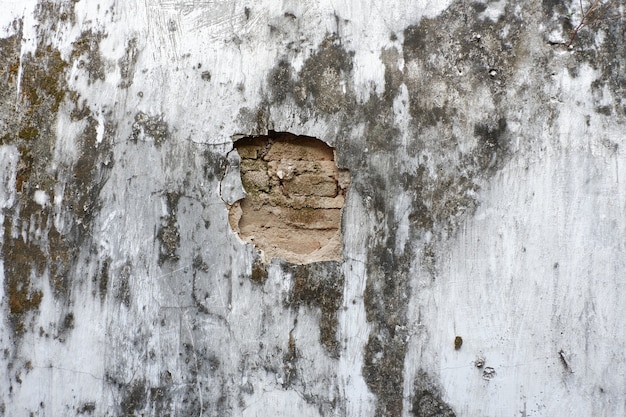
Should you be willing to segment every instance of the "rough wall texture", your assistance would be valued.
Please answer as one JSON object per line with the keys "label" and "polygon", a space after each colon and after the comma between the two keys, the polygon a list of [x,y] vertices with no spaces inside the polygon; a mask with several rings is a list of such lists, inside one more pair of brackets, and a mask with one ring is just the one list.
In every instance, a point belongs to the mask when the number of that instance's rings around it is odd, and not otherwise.
{"label": "rough wall texture", "polygon": [[270,135],[242,138],[234,144],[236,154],[230,158],[235,160],[229,165],[221,183],[232,186],[228,189],[246,190],[234,196],[232,192],[227,193],[224,199],[229,206],[231,228],[245,241],[254,245],[266,262],[276,257],[292,263],[302,264],[327,260],[342,260],[342,252],[340,220],[350,180],[348,170],[339,170],[335,163],[334,150],[322,141],[312,138],[270,131]]}
{"label": "rough wall texture", "polygon": [[[516,1],[242,1],[196,2],[174,1],[0,0],[0,298],[0,415],[197,416],[443,416],[514,415],[531,416],[624,416],[626,391],[625,213],[626,31],[623,2],[605,1],[568,44],[592,2],[572,0]],[[265,264],[255,249],[230,229],[228,205],[242,197],[241,177],[228,174],[235,139],[273,132],[316,137],[333,147],[337,169],[350,171],[350,183],[341,214],[341,256],[307,264],[276,258]]]}

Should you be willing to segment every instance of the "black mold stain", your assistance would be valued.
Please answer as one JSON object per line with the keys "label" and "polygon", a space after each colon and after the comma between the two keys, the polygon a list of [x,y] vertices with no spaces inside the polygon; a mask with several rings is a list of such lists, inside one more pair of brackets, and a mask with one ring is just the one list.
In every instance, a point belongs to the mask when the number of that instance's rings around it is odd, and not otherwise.
{"label": "black mold stain", "polygon": [[[299,353],[293,335],[293,329],[289,334],[288,347],[287,352],[283,356],[284,380],[283,384],[283,388],[289,388],[294,381],[297,377],[297,364]],[[297,324],[297,320],[293,325]]]}
{"label": "black mold stain", "polygon": [[90,29],[82,33],[75,42],[72,43],[73,51],[70,58],[77,61],[78,69],[85,69],[88,75],[88,84],[98,81],[104,81],[106,73],[104,61],[100,53],[100,41],[107,36],[100,32],[94,32]]}
{"label": "black mold stain", "polygon": [[[393,123],[393,110],[391,106],[393,100],[389,95],[390,100],[386,102],[376,95],[372,95],[367,103],[361,109],[363,115],[361,118],[367,127],[365,134],[365,139],[368,149],[371,154],[375,154],[379,152],[384,153],[391,154],[397,149],[400,132],[398,128]],[[388,91],[393,94],[392,90]]]}
{"label": "black mold stain", "polygon": [[452,409],[447,404],[443,403],[437,395],[427,390],[425,390],[415,393],[413,404],[412,414],[417,417],[454,417],[456,416]]}
{"label": "black mold stain", "polygon": [[173,404],[173,398],[172,389],[170,385],[163,385],[165,386],[152,387],[149,391],[149,409],[154,410],[154,416],[163,416],[174,415]]}
{"label": "black mold stain", "polygon": [[[468,15],[469,27],[445,15],[437,19],[425,19],[417,26],[409,26],[404,33],[403,55],[394,47],[381,50],[381,60],[385,67],[385,91],[373,91],[365,104],[357,105],[350,88],[351,82],[352,56],[343,47],[336,36],[329,36],[305,63],[303,70],[294,76],[288,63],[280,61],[267,79],[273,102],[264,103],[254,121],[254,111],[248,109],[245,124],[262,130],[267,125],[271,106],[292,98],[302,108],[304,117],[339,117],[339,136],[356,124],[364,125],[363,142],[338,140],[336,146],[338,161],[354,174],[352,185],[366,202],[366,208],[375,224],[368,241],[367,286],[365,292],[365,309],[372,332],[365,348],[363,374],[370,389],[378,398],[376,416],[401,416],[404,360],[406,355],[407,299],[410,295],[408,266],[415,253],[422,253],[424,267],[435,279],[437,258],[432,244],[421,243],[425,233],[439,236],[454,231],[459,221],[477,206],[476,195],[479,182],[504,164],[508,155],[506,118],[498,111],[464,133],[477,138],[476,148],[463,154],[458,151],[458,140],[450,127],[465,116],[446,94],[431,91],[433,84],[439,82],[451,89],[450,97],[463,97],[471,90],[482,86],[491,93],[496,104],[505,98],[508,70],[512,64],[519,28],[516,21],[507,40],[499,40],[495,34],[497,30],[477,17],[477,11],[470,9],[452,10],[445,13]],[[395,196],[403,193],[412,196],[408,242],[402,252],[396,253],[396,229]],[[402,131],[396,126],[393,105],[403,84],[409,89],[408,106],[412,121],[408,143],[401,142]],[[420,163],[415,170],[390,169],[380,163],[380,157],[395,155],[402,146],[408,155]],[[323,291],[307,284],[306,272],[300,271],[300,282],[296,290],[307,296],[294,299],[320,301]],[[472,31],[488,32],[489,48],[465,42]],[[441,44],[453,51],[439,67],[429,63],[429,56],[440,52]],[[464,71],[469,71],[460,86],[450,82],[451,75],[459,76],[455,66],[460,55]],[[408,68],[417,61],[424,71],[417,78]],[[441,137],[435,137],[427,130],[433,127],[441,128]],[[449,33],[440,30],[448,20],[454,21]],[[492,68],[499,68],[497,81],[487,71]],[[439,104],[431,99],[438,93],[444,98]],[[397,66],[404,59],[405,68]],[[264,115],[260,124],[258,114]]]}
{"label": "black mold stain", "polygon": [[321,311],[320,330],[320,341],[331,356],[337,356],[339,345],[336,335],[337,327],[337,312],[343,300],[344,277],[341,268],[341,263],[334,261],[326,261],[302,265],[297,265],[286,263],[281,264],[283,271],[292,275],[293,283],[288,305],[292,308],[296,308],[301,305],[305,305],[313,307],[319,307]]}
{"label": "black mold stain", "polygon": [[[176,410],[178,415],[197,415],[202,414],[220,416],[230,415],[231,406],[228,392],[230,385],[230,377],[226,372],[225,366],[220,359],[221,355],[209,350],[205,345],[195,345],[190,341],[181,343],[179,353],[179,359],[183,365],[180,376],[187,388],[181,394],[179,384],[168,382],[169,378],[161,381],[161,387],[168,387],[171,394],[164,390],[164,396],[161,401],[164,406],[168,403],[181,404],[182,398],[182,409]],[[199,396],[198,389],[203,389]],[[207,385],[206,381],[211,381]]]}
{"label": "black mold stain", "polygon": [[481,13],[486,10],[487,6],[486,4],[477,2],[472,2],[470,5],[476,13]]}
{"label": "black mold stain", "polygon": [[74,328],[74,323],[75,319],[73,313],[68,313],[65,317],[62,323],[61,330],[63,332]]}
{"label": "black mold stain", "polygon": [[480,139],[479,146],[477,152],[478,160],[478,164],[481,169],[485,171],[497,165],[502,159],[503,154],[508,150],[505,133],[507,129],[507,123],[505,118],[500,118],[496,125],[484,124],[477,124],[474,128],[474,135]]}
{"label": "black mold stain", "polygon": [[[600,100],[603,96],[605,90],[614,91],[612,105],[608,106],[604,103],[596,103],[596,111],[601,114],[622,118],[626,117],[626,42],[624,34],[626,33],[626,20],[624,15],[618,15],[618,10],[613,10],[614,17],[591,29],[595,35],[597,27],[601,27],[604,34],[604,40],[599,48],[593,49],[586,53],[577,53],[579,59],[583,59],[593,67],[598,69],[602,74],[591,84],[593,97]],[[595,38],[593,42],[595,46]]]}
{"label": "black mold stain", "polygon": [[456,415],[451,407],[442,400],[440,392],[429,375],[425,371],[420,370],[417,375],[414,385],[414,389],[411,412],[416,417],[455,417]]}
{"label": "black mold stain", "polygon": [[[367,317],[372,329],[365,351],[363,374],[370,389],[378,398],[376,416],[394,416],[402,414],[402,395],[407,317],[405,298],[410,295],[408,266],[414,253],[422,253],[421,265],[435,278],[437,272],[432,243],[421,243],[426,232],[435,236],[447,235],[455,230],[458,223],[477,206],[476,194],[481,180],[491,176],[508,158],[507,123],[503,112],[497,112],[465,134],[478,137],[476,148],[462,155],[458,150],[458,140],[451,128],[461,117],[462,100],[471,90],[482,87],[491,93],[496,106],[505,99],[505,88],[509,69],[514,63],[514,51],[519,38],[520,24],[514,20],[507,39],[497,39],[496,30],[477,18],[475,10],[456,5],[437,19],[423,19],[419,26],[409,26],[404,32],[403,57],[405,64],[403,72],[397,70],[398,53],[385,49],[380,56],[385,64],[385,91],[381,98],[374,94],[360,110],[367,114],[365,137],[369,155],[357,162],[362,167],[354,168],[350,159],[346,161],[347,166],[355,175],[354,186],[368,203],[367,208],[376,225],[370,236],[367,267],[368,277],[365,298]],[[402,82],[407,86],[412,128],[408,146],[399,142],[400,131],[394,126],[391,105]],[[396,246],[396,219],[394,195],[407,194],[412,196],[409,237],[403,252],[398,253]],[[393,155],[401,146],[406,146],[406,153],[421,162],[415,170],[379,172],[378,157],[386,154]],[[490,40],[487,48],[467,41],[475,30]],[[498,83],[489,77],[487,69],[495,67],[504,69],[498,73]],[[429,57],[441,53],[442,48],[451,50],[435,65]],[[453,15],[468,15],[468,25],[449,17]],[[458,67],[465,72],[461,83],[450,82],[451,77],[459,77]],[[422,68],[418,75],[411,72],[415,63]],[[461,98],[461,104],[455,106],[451,98]],[[437,137],[431,133],[433,126],[438,128]],[[359,154],[358,150],[351,148],[345,152]],[[432,89],[437,85],[445,87],[441,91]],[[432,100],[441,95],[441,101]]]}
{"label": "black mold stain", "polygon": [[180,198],[180,194],[174,192],[166,193],[167,215],[162,217],[162,224],[157,234],[157,238],[160,242],[159,265],[162,266],[165,261],[174,262],[179,261],[179,256],[177,252],[180,242],[180,236],[177,221],[177,217],[178,203]]}
{"label": "black mold stain", "polygon": [[151,116],[139,111],[135,116],[135,121],[132,126],[131,140],[136,143],[139,139],[143,140],[147,137],[152,138],[156,146],[159,147],[170,137],[168,125],[163,119],[163,115]]}
{"label": "black mold stain", "polygon": [[482,145],[487,148],[496,149],[496,150],[501,148],[501,137],[506,130],[506,119],[502,118],[498,121],[497,126],[492,126],[485,124],[479,124],[475,126],[474,130],[474,134],[479,137],[482,141]]}
{"label": "black mold stain", "polygon": [[112,280],[112,290],[113,295],[117,300],[128,308],[131,303],[131,293],[130,282],[132,271],[132,265],[130,262],[126,262],[117,272],[115,276]]}
{"label": "black mold stain", "polygon": [[94,402],[87,402],[77,409],[77,415],[85,414],[90,415],[91,415],[95,412],[96,408],[96,403]]}
{"label": "black mold stain", "polygon": [[101,302],[105,301],[109,284],[110,278],[110,265],[111,261],[112,261],[110,257],[106,257],[102,262],[98,273],[94,275],[94,281],[98,290],[98,294]]}
{"label": "black mold stain", "polygon": [[98,123],[91,115],[87,120],[87,125],[80,139],[80,145],[81,154],[73,167],[72,176],[73,180],[67,185],[65,198],[76,217],[76,241],[82,243],[89,233],[93,219],[101,208],[102,204],[99,198],[100,193],[108,180],[113,164],[109,141],[113,133],[113,127],[109,124],[105,124],[105,136],[101,143],[97,143],[97,131]]}
{"label": "black mold stain", "polygon": [[268,82],[272,96],[272,100],[277,103],[282,103],[289,95],[293,94],[295,88],[295,84],[293,80],[293,74],[294,70],[289,62],[281,60],[271,72],[268,78]]}
{"label": "black mold stain", "polygon": [[75,318],[73,313],[69,312],[64,316],[63,320],[59,323],[57,335],[54,338],[63,343],[65,342],[68,335],[74,328],[75,324]]}
{"label": "black mold stain", "polygon": [[[405,28],[403,48],[407,86],[409,90],[410,106],[411,115],[418,126],[434,126],[440,123],[450,124],[459,117],[458,110],[464,108],[464,103],[458,101],[481,86],[490,90],[496,102],[503,99],[507,91],[507,82],[518,60],[525,56],[526,51],[522,50],[521,35],[524,24],[512,15],[510,19],[502,20],[496,23],[481,20],[476,11],[461,4],[456,4],[435,19],[423,19],[419,24]],[[416,64],[419,72],[411,75],[411,63]],[[441,61],[428,58],[434,54],[441,56]],[[507,36],[500,36],[506,26]],[[497,77],[493,76],[492,69],[497,69]],[[465,21],[452,16],[465,16]],[[440,91],[434,88],[445,88]]]}
{"label": "black mold stain", "polygon": [[393,104],[393,100],[397,95],[400,87],[403,82],[403,74],[397,64],[400,58],[400,52],[394,47],[381,50],[381,59],[385,67],[385,73],[384,77],[385,83],[385,90],[382,98],[388,108]]}
{"label": "black mold stain", "polygon": [[223,174],[226,161],[226,156],[222,154],[213,152],[209,150],[204,150],[202,154],[205,163],[202,166],[204,176],[208,181],[212,181],[217,178],[221,178]]}
{"label": "black mold stain", "polygon": [[120,69],[120,74],[122,81],[117,85],[121,88],[126,89],[132,85],[139,53],[137,45],[137,38],[132,38],[128,40],[124,56],[118,60],[118,65]]}
{"label": "black mold stain", "polygon": [[[332,35],[327,37],[316,51],[305,63],[298,75],[299,79],[295,87],[295,99],[300,106],[311,107],[324,114],[332,114],[345,110],[349,103],[354,102],[350,91],[352,64],[352,56],[344,50],[336,36]],[[276,95],[280,97],[284,93],[279,90]]]}
{"label": "black mold stain", "polygon": [[260,285],[264,284],[268,277],[267,265],[263,263],[260,257],[257,257],[254,262],[252,266],[250,278],[253,282]]}
{"label": "black mold stain", "polygon": [[135,415],[144,408],[147,401],[148,391],[144,381],[138,380],[128,387],[120,403],[120,409],[123,416],[133,416]]}
{"label": "black mold stain", "polygon": [[607,105],[603,106],[597,106],[594,110],[598,113],[606,116],[610,116],[612,112],[612,107]]}
{"label": "black mold stain", "polygon": [[[408,298],[408,268],[410,264],[410,254],[408,244],[402,254],[394,254],[395,232],[392,217],[390,216],[385,219],[386,224],[377,229],[376,237],[370,239],[367,269],[368,279],[364,296],[367,319],[372,327],[364,354],[363,376],[370,389],[378,398],[375,416],[400,416],[402,412],[404,361],[407,345],[406,331]],[[382,207],[382,213],[386,208]]]}
{"label": "black mold stain", "polygon": [[39,1],[35,9],[35,16],[37,21],[41,23],[46,23],[46,26],[49,27],[50,31],[54,33],[58,30],[60,25],[69,24],[74,25],[76,22],[76,17],[74,11],[77,1],[73,0],[68,1],[57,2],[49,1]]}
{"label": "black mold stain", "polygon": [[192,289],[191,296],[194,303],[199,312],[205,314],[210,314],[208,309],[202,302],[198,297],[196,290],[197,288],[196,284],[199,274],[207,274],[209,271],[209,267],[204,261],[201,255],[196,255],[193,259],[192,264],[193,272],[192,285]]}
{"label": "black mold stain", "polygon": [[565,16],[567,9],[564,0],[542,0],[542,4],[543,10],[546,15],[550,16],[556,13],[560,15]]}

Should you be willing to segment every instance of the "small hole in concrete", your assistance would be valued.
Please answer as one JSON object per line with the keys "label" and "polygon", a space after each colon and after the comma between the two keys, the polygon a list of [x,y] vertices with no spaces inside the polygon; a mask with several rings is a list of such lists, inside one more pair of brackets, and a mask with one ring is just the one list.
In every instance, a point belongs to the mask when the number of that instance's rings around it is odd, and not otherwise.
{"label": "small hole in concrete", "polygon": [[250,243],[263,252],[265,261],[277,257],[293,263],[302,264],[326,260],[342,260],[341,214],[350,180],[349,171],[337,167],[333,148],[317,138],[270,131],[267,136],[246,137],[235,141],[234,149],[240,157],[239,167],[241,182],[246,193],[244,198],[233,203],[229,209],[229,221],[232,229],[245,241]]}

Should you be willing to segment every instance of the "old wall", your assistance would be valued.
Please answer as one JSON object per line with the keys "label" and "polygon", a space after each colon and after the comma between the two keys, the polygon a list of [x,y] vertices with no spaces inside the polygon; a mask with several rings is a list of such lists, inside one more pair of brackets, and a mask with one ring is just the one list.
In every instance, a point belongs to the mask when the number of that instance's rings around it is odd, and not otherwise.
{"label": "old wall", "polygon": [[[191,416],[616,416],[625,414],[626,219],[625,134],[626,39],[623,2],[606,0],[594,13],[583,16],[578,0],[508,1],[330,1],[0,0],[0,345],[0,415]],[[350,184],[341,208],[339,255],[301,260],[265,259],[230,228],[229,205],[244,196],[233,147],[236,139],[275,132],[318,138],[333,148],[338,172],[349,172]],[[574,39],[571,35],[583,18],[588,19]]]}

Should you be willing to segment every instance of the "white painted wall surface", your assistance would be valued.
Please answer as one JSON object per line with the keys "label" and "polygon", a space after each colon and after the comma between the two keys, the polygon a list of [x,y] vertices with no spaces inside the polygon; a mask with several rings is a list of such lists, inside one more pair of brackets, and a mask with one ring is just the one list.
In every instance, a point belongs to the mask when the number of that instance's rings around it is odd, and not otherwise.
{"label": "white painted wall surface", "polygon": [[[21,58],[48,43],[67,61],[66,87],[80,96],[97,125],[96,144],[111,147],[111,170],[97,198],[101,203],[70,267],[71,285],[66,297],[56,297],[47,272],[32,271],[31,285],[43,292],[40,306],[23,318],[28,324],[25,334],[16,334],[10,322],[7,259],[0,259],[2,309],[0,371],[0,416],[118,415],[346,416],[419,415],[413,404],[419,369],[430,376],[426,385],[458,416],[626,416],[626,180],[623,5],[611,11],[622,17],[581,33],[581,43],[571,50],[546,42],[568,39],[559,26],[559,9],[576,11],[576,2],[563,2],[551,9],[537,2],[489,2],[479,7],[462,1],[211,1],[77,1],[73,7],[74,22],[39,21],[34,12],[39,2],[0,0],[0,39],[15,34],[14,20],[22,21]],[[219,175],[205,175],[206,153],[225,156],[237,135],[263,134],[268,129],[315,136],[336,147],[338,160],[357,178],[343,212],[344,253],[342,306],[336,311],[338,354],[333,357],[320,342],[320,309],[314,304],[289,307],[294,277],[278,260],[269,264],[267,281],[260,286],[249,279],[256,255],[229,229],[226,207],[219,194]],[[375,293],[374,300],[399,304],[389,311],[402,317],[396,331],[407,339],[401,366],[401,412],[380,409],[383,402],[363,375],[369,338],[391,331],[373,317],[364,291],[375,282],[380,260],[371,252],[377,244],[385,245],[404,281],[392,298]],[[350,56],[352,67],[339,84],[351,105],[332,113],[316,109],[315,96],[302,105],[292,96],[278,102],[268,78],[280,60],[286,60],[297,75],[330,39]],[[51,209],[48,226],[19,218],[20,193],[16,189],[18,146],[9,141],[0,145],[0,224],[21,224],[21,232],[3,227],[0,238],[47,242],[50,224],[67,233],[76,223],[61,191],[31,190],[37,205]],[[79,161],[86,121],[71,119],[73,105],[67,96],[55,117],[51,157],[45,172],[57,172],[55,190],[62,190],[72,181],[70,168]],[[105,34],[98,42],[105,78],[91,80],[72,53],[76,39],[88,29]],[[177,263],[159,263],[158,231],[169,212],[166,194],[180,192],[175,215],[180,238]],[[504,117],[507,151],[491,154],[493,164],[481,165],[479,124],[494,126]],[[459,191],[469,203],[450,214],[438,206],[438,193],[455,193],[457,182],[444,186],[446,178],[467,177],[474,186]],[[432,19],[427,56],[413,56],[407,45],[408,29]],[[139,112],[162,122],[168,133],[162,144],[140,125],[138,138],[131,139]],[[122,63],[132,38],[137,43],[130,87],[122,88]],[[453,108],[456,112],[431,124],[410,111],[422,99],[424,112]],[[435,221],[431,227],[418,228],[411,214],[423,198]],[[400,174],[415,175],[421,167],[427,171],[423,194],[398,180]],[[289,384],[286,363],[290,340],[297,346],[296,379]],[[106,294],[99,296],[98,277],[105,261],[111,271]],[[390,110],[374,121],[366,107],[377,98]],[[382,99],[395,70],[400,78],[390,106]],[[68,311],[75,317],[71,330],[60,332]],[[17,80],[16,110],[24,100]],[[464,339],[460,350],[453,349],[456,335]],[[10,115],[5,111],[0,127],[5,130]],[[219,160],[207,163],[220,173]],[[375,130],[377,123],[396,130]],[[382,183],[367,183],[378,174]],[[375,206],[381,195],[385,209]]]}

